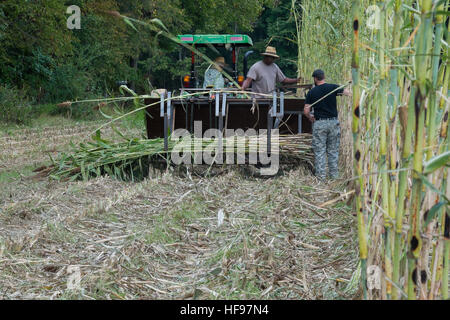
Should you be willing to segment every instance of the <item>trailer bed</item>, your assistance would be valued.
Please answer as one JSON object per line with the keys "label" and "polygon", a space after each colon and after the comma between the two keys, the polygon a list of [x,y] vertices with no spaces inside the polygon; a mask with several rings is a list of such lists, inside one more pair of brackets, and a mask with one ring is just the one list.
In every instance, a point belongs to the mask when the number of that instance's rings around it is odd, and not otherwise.
{"label": "trailer bed", "polygon": [[[176,98],[171,100],[171,112],[169,124],[172,129],[186,129],[193,133],[194,131],[194,121],[202,121],[202,134],[209,129],[215,128],[219,129],[221,119],[216,114],[215,99],[207,97],[194,97],[192,98]],[[226,110],[222,125],[224,129],[242,129],[245,131],[251,128],[258,130],[263,129],[268,129],[268,113],[273,103],[273,99],[250,99],[229,97],[226,101]],[[284,100],[284,114],[281,122],[279,126],[280,134],[287,134],[312,133],[312,126],[309,120],[303,116],[303,110],[305,102],[305,98],[287,97]],[[145,99],[145,104],[149,105],[146,109],[146,126],[148,138],[153,138],[164,137],[164,118],[161,114],[160,103],[160,97]]]}

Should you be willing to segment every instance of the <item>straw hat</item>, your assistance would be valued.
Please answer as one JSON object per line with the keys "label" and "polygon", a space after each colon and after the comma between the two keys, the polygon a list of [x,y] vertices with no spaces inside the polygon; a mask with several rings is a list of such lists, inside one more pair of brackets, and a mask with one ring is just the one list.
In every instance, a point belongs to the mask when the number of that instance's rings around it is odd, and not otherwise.
{"label": "straw hat", "polygon": [[219,64],[220,65],[225,65],[225,58],[221,56],[220,56],[215,59],[215,63]]}
{"label": "straw hat", "polygon": [[281,58],[277,55],[276,48],[274,47],[269,46],[266,48],[266,52],[262,53],[261,54],[265,56],[268,56],[273,57],[279,59],[277,58]]}
{"label": "straw hat", "polygon": [[225,58],[221,56],[220,56],[216,58],[214,62],[215,64],[217,64],[212,66],[220,71],[222,71],[222,68],[226,67],[227,65],[225,62]]}

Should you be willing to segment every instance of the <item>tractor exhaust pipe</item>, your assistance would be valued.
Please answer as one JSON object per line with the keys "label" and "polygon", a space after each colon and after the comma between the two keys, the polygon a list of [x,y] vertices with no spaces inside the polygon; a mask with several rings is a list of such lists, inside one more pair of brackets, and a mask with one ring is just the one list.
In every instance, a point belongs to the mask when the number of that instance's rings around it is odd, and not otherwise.
{"label": "tractor exhaust pipe", "polygon": [[244,78],[245,79],[247,78],[248,68],[248,63],[247,61],[249,56],[255,52],[251,50],[251,51],[246,52],[244,56],[243,62],[243,66]]}

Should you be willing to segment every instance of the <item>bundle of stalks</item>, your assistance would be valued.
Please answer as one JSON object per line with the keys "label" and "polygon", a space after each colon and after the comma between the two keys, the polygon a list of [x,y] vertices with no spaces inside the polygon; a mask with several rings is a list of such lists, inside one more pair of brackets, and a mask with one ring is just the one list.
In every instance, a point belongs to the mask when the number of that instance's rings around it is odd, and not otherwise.
{"label": "bundle of stalks", "polygon": [[[97,137],[92,141],[75,148],[68,154],[63,153],[49,168],[44,168],[47,175],[56,179],[86,179],[106,174],[119,179],[128,180],[142,179],[148,174],[149,166],[154,162],[163,162],[170,163],[170,155],[174,148],[182,153],[187,152],[193,154],[198,150],[202,151],[221,150],[225,153],[243,153],[247,155],[253,152],[258,153],[267,151],[267,138],[258,136],[248,137],[235,136],[221,139],[197,139],[189,137],[179,141],[169,139],[168,150],[164,150],[164,139],[134,139],[118,143],[112,143]],[[277,155],[284,160],[293,159],[312,163],[313,157],[311,149],[311,135],[307,134],[294,135],[274,137],[274,144],[277,140],[279,148],[272,148],[272,156]],[[219,143],[222,143],[223,148],[219,148]]]}

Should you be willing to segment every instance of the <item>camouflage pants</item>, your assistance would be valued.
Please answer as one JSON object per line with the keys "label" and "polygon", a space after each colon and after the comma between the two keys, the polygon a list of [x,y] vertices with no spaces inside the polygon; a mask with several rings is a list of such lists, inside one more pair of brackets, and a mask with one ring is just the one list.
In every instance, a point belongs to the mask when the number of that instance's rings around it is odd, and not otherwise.
{"label": "camouflage pants", "polygon": [[339,150],[340,140],[340,125],[338,120],[316,120],[313,124],[313,136],[312,145],[315,158],[315,174],[318,178],[323,180],[326,179],[326,166],[328,161],[329,176],[334,179],[338,177],[339,172],[338,167]]}

